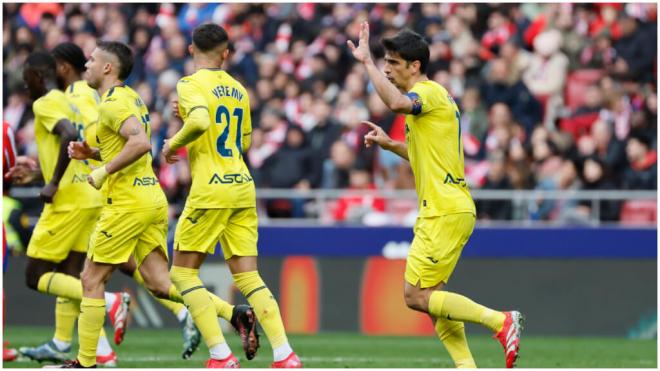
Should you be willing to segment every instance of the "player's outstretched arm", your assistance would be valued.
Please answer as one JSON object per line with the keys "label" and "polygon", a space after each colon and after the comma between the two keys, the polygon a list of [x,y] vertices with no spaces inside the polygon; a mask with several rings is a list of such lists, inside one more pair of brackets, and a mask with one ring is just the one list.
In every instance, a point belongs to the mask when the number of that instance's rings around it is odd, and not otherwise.
{"label": "player's outstretched arm", "polygon": [[412,112],[413,105],[411,99],[399,91],[376,66],[371,56],[369,48],[369,27],[368,22],[362,22],[357,48],[352,41],[348,39],[347,43],[353,55],[359,62],[363,63],[367,71],[369,78],[383,102],[387,105],[389,109],[395,112],[408,114]]}
{"label": "player's outstretched arm", "polygon": [[65,119],[58,122],[53,129],[53,132],[59,136],[60,146],[57,161],[53,175],[49,183],[44,186],[40,193],[40,196],[43,201],[47,203],[51,203],[55,194],[56,193],[61,179],[65,171],[71,160],[68,155],[67,150],[69,142],[75,140],[77,137],[77,133],[72,123]]}
{"label": "player's outstretched arm", "polygon": [[201,106],[191,111],[190,112],[184,121],[183,127],[171,138],[165,141],[162,152],[166,160],[169,164],[176,162],[178,159],[175,154],[176,150],[194,141],[200,136],[209,128],[210,124],[208,108]]}
{"label": "player's outstretched arm", "polygon": [[119,171],[133,163],[151,150],[150,138],[148,137],[143,124],[134,116],[131,116],[123,122],[119,131],[120,135],[127,140],[119,154],[113,159],[105,165],[92,171],[88,176],[88,182],[97,189],[100,189],[108,175]]}
{"label": "player's outstretched arm", "polygon": [[379,145],[382,149],[388,150],[407,160],[409,160],[408,156],[407,145],[406,143],[395,141],[390,138],[380,126],[368,121],[362,121],[361,123],[368,125],[372,130],[367,133],[364,138],[366,148],[369,148],[375,144]]}
{"label": "player's outstretched arm", "polygon": [[68,154],[71,159],[81,160],[92,159],[99,161],[102,161],[99,148],[94,147],[90,147],[86,141],[73,141],[69,143],[68,150]]}

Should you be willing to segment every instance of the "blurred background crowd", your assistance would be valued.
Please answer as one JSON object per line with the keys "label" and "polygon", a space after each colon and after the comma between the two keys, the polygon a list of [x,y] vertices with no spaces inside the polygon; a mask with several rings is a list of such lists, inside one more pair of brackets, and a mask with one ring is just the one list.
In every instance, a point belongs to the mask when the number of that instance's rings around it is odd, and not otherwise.
{"label": "blurred background crowd", "polygon": [[[344,189],[348,192],[325,211],[333,221],[351,221],[364,209],[384,212],[387,201],[376,194],[366,197],[349,193],[354,189],[415,189],[409,164],[389,152],[363,147],[363,136],[368,129],[359,122],[367,119],[380,125],[395,139],[404,140],[404,116],[389,112],[370,85],[363,67],[354,61],[346,45],[347,39],[357,40],[361,21],[370,21],[372,52],[381,67],[384,53],[378,41],[406,26],[427,37],[430,47],[429,77],[447,88],[460,106],[467,181],[472,189],[525,190],[655,190],[657,186],[657,5],[612,3],[552,4],[411,4],[313,4],[136,4],[8,4],[3,4],[3,118],[16,129],[19,154],[37,157],[30,103],[23,85],[21,68],[30,51],[49,50],[62,41],[75,41],[89,56],[98,39],[126,42],[133,48],[136,63],[128,81],[150,107],[154,153],[159,153],[163,140],[179,130],[181,122],[173,117],[170,105],[178,79],[194,71],[187,49],[193,27],[209,21],[224,26],[230,35],[232,54],[225,68],[248,88],[252,104],[253,143],[246,157],[258,188]],[[525,212],[534,220],[578,220],[589,217],[593,203],[579,200],[561,202],[540,200]],[[190,177],[186,162],[168,167],[159,156],[153,156],[161,184],[173,204],[182,204]],[[269,217],[304,217],[319,212],[306,207],[305,200],[269,200],[263,207]],[[511,200],[478,202],[479,219],[516,219]],[[622,214],[620,201],[600,201],[600,220],[617,221]],[[415,202],[400,207],[415,209]]]}

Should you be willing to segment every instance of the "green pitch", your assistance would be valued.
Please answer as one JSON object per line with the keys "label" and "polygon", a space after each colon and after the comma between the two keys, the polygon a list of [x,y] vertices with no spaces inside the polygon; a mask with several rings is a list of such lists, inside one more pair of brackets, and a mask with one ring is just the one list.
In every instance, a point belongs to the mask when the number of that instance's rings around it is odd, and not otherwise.
{"label": "green pitch", "polygon": [[[372,368],[451,368],[453,364],[439,341],[432,337],[372,337],[348,333],[326,333],[313,336],[291,335],[290,341],[306,367],[323,368],[344,368],[349,367]],[[541,368],[657,368],[657,348],[655,340],[631,340],[620,338],[601,338],[527,337],[523,335],[521,346],[521,357],[518,362],[518,367]],[[208,354],[203,344],[190,360],[185,361],[180,358],[181,336],[179,331],[172,329],[154,330],[131,328],[123,344],[115,348],[119,358],[119,368],[202,368]],[[468,339],[478,367],[499,368],[504,364],[503,351],[497,342],[486,336],[472,335]],[[13,347],[39,344],[52,336],[52,329],[43,327],[25,327],[7,326],[4,333],[4,341],[10,341]],[[262,335],[262,346],[254,361],[245,360],[237,335],[227,334],[227,339],[235,353],[240,359],[242,367],[265,368],[271,363],[272,354],[266,338]],[[3,363],[3,367],[40,367],[39,363],[27,361]]]}

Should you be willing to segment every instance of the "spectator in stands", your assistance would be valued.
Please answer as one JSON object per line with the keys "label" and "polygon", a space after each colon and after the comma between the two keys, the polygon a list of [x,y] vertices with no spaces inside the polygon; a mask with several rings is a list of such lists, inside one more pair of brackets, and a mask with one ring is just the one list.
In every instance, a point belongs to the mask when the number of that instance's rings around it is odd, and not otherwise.
{"label": "spectator in stands", "polygon": [[[481,189],[490,190],[508,190],[512,189],[512,185],[507,174],[506,167],[507,166],[505,154],[502,152],[496,152],[489,156],[490,167],[489,168],[486,182]],[[512,208],[511,201],[505,200],[483,200],[477,203],[477,212],[480,219],[491,220],[510,220],[512,215]]]}
{"label": "spectator in stands", "polygon": [[[377,224],[381,225],[386,223],[390,219],[384,214],[386,207],[385,200],[377,195],[376,188],[372,180],[371,173],[364,162],[358,161],[355,165],[349,172],[349,186],[346,192],[338,199],[333,212],[334,220],[341,222],[358,223],[362,223],[372,225]],[[360,194],[354,191],[369,191],[370,189],[374,193]]]}
{"label": "spectator in stands", "polygon": [[349,184],[349,172],[356,160],[356,156],[355,153],[347,143],[342,140],[338,140],[332,144],[330,158],[324,162],[323,172],[324,172],[322,187],[325,188],[346,188]]}
{"label": "spectator in stands", "polygon": [[460,117],[465,157],[474,157],[478,154],[481,143],[485,138],[488,128],[488,115],[481,103],[479,90],[475,87],[471,87],[466,89],[464,96],[460,103],[461,107],[461,113]]}
{"label": "spectator in stands", "polygon": [[563,93],[568,71],[568,58],[562,53],[560,49],[563,39],[561,33],[556,28],[537,35],[534,41],[534,53],[530,62],[529,68],[523,73],[523,80],[525,84],[536,98],[543,102],[544,110],[545,111],[543,121],[546,126],[550,128],[554,128],[556,119],[563,104]]}
{"label": "spectator in stands", "polygon": [[530,91],[522,80],[520,80],[512,84],[508,83],[509,75],[509,68],[506,61],[502,59],[496,59],[492,61],[488,78],[482,86],[481,94],[488,108],[499,101],[509,106],[515,119],[522,124],[529,135],[533,129],[542,119],[542,113],[540,104]]}
{"label": "spectator in stands", "polygon": [[642,24],[632,17],[624,14],[621,20],[621,38],[614,44],[618,54],[614,67],[614,71],[620,73],[630,73],[642,81],[654,81],[653,73],[657,58],[657,23],[651,23]]}
{"label": "spectator in stands", "polygon": [[627,157],[631,167],[627,168],[623,176],[623,186],[625,189],[638,190],[653,190],[657,189],[657,151],[650,148],[651,139],[642,132],[632,132],[627,142],[626,147]]}
{"label": "spectator in stands", "polygon": [[[581,176],[584,190],[590,190],[594,191],[605,190],[611,190],[615,188],[615,184],[605,177],[605,167],[603,161],[594,156],[585,159],[583,163]],[[597,204],[601,221],[615,221],[619,219],[621,205],[621,201],[617,200],[601,200]],[[594,205],[591,200],[584,200],[579,202],[580,212],[586,216],[592,215]]]}

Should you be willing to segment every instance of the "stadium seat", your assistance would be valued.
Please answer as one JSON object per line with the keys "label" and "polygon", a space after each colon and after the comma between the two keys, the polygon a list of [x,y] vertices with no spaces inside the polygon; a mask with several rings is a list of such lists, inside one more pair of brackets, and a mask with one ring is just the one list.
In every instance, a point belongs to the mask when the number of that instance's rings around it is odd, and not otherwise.
{"label": "stadium seat", "polygon": [[649,224],[654,224],[657,220],[657,206],[655,200],[630,200],[624,202],[621,211],[620,219],[622,224],[632,225]]}
{"label": "stadium seat", "polygon": [[566,85],[565,92],[565,104],[568,109],[572,111],[584,103],[584,99],[587,88],[597,82],[604,75],[604,71],[600,69],[580,69],[569,74]]}

